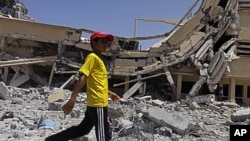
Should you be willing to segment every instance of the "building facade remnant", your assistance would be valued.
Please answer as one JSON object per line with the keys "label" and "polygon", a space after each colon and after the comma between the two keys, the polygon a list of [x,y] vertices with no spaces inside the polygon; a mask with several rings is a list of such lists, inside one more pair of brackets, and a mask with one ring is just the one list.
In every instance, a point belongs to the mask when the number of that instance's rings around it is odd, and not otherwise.
{"label": "building facade remnant", "polygon": [[[189,20],[185,20],[182,25],[176,24],[176,29],[158,36],[128,38],[116,36],[115,41],[107,53],[103,54],[109,73],[109,77],[112,84],[113,89],[123,89],[126,99],[139,92],[140,94],[147,95],[147,89],[152,86],[171,96],[173,100],[177,100],[187,97],[215,93],[218,87],[222,87],[224,91],[224,99],[238,103],[250,105],[250,74],[248,73],[250,70],[248,63],[250,59],[249,55],[250,43],[249,35],[250,31],[249,19],[250,13],[250,1],[246,0],[203,0],[199,8]],[[82,33],[92,33],[93,31],[86,29],[79,29],[55,25],[50,25],[37,22],[27,15],[28,11],[25,7],[23,3],[15,0],[15,4],[9,9],[10,13],[6,12],[5,5],[1,3],[0,26],[5,28],[0,29],[0,80],[7,85],[20,87],[24,87],[28,84],[35,86],[59,87],[64,88],[70,85],[72,81],[76,80],[75,75],[85,57],[91,50],[88,39],[82,37]],[[138,41],[158,37],[165,37],[167,39],[145,50],[138,50]],[[156,86],[150,82],[154,79],[159,79],[160,84]]]}

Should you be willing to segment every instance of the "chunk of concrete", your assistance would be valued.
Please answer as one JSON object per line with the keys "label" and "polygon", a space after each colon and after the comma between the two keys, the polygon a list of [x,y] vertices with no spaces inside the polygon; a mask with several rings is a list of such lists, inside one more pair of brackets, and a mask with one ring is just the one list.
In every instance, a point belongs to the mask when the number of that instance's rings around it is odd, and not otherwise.
{"label": "chunk of concrete", "polygon": [[213,94],[206,94],[208,95],[203,95],[192,97],[187,97],[186,101],[189,105],[190,104],[195,101],[195,102],[199,104],[202,103],[210,103],[214,101],[215,101],[215,95]]}
{"label": "chunk of concrete", "polygon": [[64,100],[64,90],[62,89],[56,89],[52,91],[48,97],[48,102],[50,103],[55,102],[59,100]]}
{"label": "chunk of concrete", "polygon": [[13,98],[9,95],[9,91],[7,87],[4,82],[0,82],[0,98],[4,99],[5,100],[10,100]]}
{"label": "chunk of concrete", "polygon": [[246,120],[246,119],[250,119],[250,108],[246,108],[248,109],[242,109],[238,110],[231,115],[231,120],[235,122],[242,122]]}
{"label": "chunk of concrete", "polygon": [[48,110],[55,111],[60,111],[62,106],[62,102],[52,102],[54,103],[49,103],[48,108]]}
{"label": "chunk of concrete", "polygon": [[178,115],[173,113],[169,113],[164,109],[159,108],[157,107],[151,108],[153,107],[151,107],[146,110],[147,111],[142,111],[145,117],[154,122],[162,126],[170,127],[173,130],[177,133],[181,135],[183,135],[185,134],[187,130],[189,125],[189,121],[184,118],[180,115]]}
{"label": "chunk of concrete", "polygon": [[235,102],[225,101],[214,101],[213,104],[217,106],[226,106],[230,108],[238,108],[241,106],[239,105]]}
{"label": "chunk of concrete", "polygon": [[114,119],[120,118],[120,117],[124,116],[125,112],[122,107],[121,105],[114,104],[110,104],[108,108],[108,112],[110,117]]}
{"label": "chunk of concrete", "polygon": [[192,111],[193,110],[201,108],[195,101],[193,102],[189,105],[189,107]]}
{"label": "chunk of concrete", "polygon": [[219,112],[221,111],[221,108],[213,104],[209,104],[208,107],[208,109],[213,110]]}
{"label": "chunk of concrete", "polygon": [[118,128],[123,129],[127,129],[125,130],[132,128],[133,126],[133,122],[129,121],[131,120],[121,119],[120,122],[120,127]]}
{"label": "chunk of concrete", "polygon": [[154,100],[152,100],[152,104],[158,106],[162,106],[165,102],[162,101],[158,99]]}

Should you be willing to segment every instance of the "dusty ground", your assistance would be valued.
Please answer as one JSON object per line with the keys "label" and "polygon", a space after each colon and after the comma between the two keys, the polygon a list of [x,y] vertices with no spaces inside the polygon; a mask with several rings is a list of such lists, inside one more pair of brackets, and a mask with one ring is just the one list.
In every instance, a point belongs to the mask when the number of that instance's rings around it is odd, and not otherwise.
{"label": "dusty ground", "polygon": [[[225,106],[219,107],[221,111],[212,110],[209,108],[209,104],[198,104],[198,107],[192,108],[186,104],[184,100],[174,102],[164,101],[157,99],[152,99],[151,96],[145,96],[143,97],[131,98],[118,104],[110,103],[109,109],[110,115],[113,121],[111,127],[113,127],[113,141],[128,141],[126,140],[134,141],[164,141],[173,140],[184,141],[188,140],[197,141],[211,141],[209,140],[224,141],[229,140],[229,132],[231,124],[248,124],[248,121],[240,122],[233,122],[230,117],[231,113],[237,108],[232,108]],[[0,133],[1,141],[38,141],[42,140],[47,136],[65,129],[68,127],[79,123],[84,116],[85,108],[85,100],[86,96],[85,93],[81,93],[78,98],[74,108],[70,115],[64,115],[60,108],[70,94],[69,90],[65,90],[65,100],[60,100],[49,104],[47,100],[49,92],[29,93],[31,92],[22,93],[16,96],[12,95],[12,100],[0,100],[0,115],[2,115],[0,119]],[[161,108],[171,114],[176,114],[184,118],[189,122],[189,126],[184,135],[177,134],[170,126],[163,126],[156,123],[147,118],[142,111],[150,107],[155,108]],[[93,130],[87,137],[76,139],[74,140],[95,140],[94,128]]]}

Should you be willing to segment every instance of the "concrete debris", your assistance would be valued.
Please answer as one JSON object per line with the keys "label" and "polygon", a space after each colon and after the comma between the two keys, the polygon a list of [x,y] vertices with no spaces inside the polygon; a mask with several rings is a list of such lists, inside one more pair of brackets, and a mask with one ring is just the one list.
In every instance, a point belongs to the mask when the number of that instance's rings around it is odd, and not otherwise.
{"label": "concrete debris", "polygon": [[240,109],[234,112],[231,116],[231,120],[235,122],[242,122],[247,120],[248,119],[249,121],[250,117],[250,108],[246,108],[248,109]]}
{"label": "concrete debris", "polygon": [[8,88],[5,84],[6,83],[0,82],[0,98],[5,99],[3,100],[7,100],[11,99],[11,98]]}
{"label": "concrete debris", "polygon": [[195,101],[197,103],[212,103],[210,102],[215,101],[215,96],[212,94],[206,94],[208,95],[203,95],[191,97],[186,97],[186,102],[189,104],[193,103]]}
{"label": "concrete debris", "polygon": [[55,90],[50,93],[52,94],[49,94],[48,99],[49,104],[50,103],[55,102],[59,100],[64,100],[65,99],[64,96],[64,90],[62,89],[55,89]]}
{"label": "concrete debris", "polygon": [[[194,101],[190,104],[181,101],[173,102],[165,101],[158,99],[154,99],[150,96],[144,96],[142,97],[137,97],[124,100],[119,104],[115,104],[110,101],[109,112],[111,123],[111,127],[113,131],[113,140],[137,140],[139,139],[163,141],[170,140],[190,140],[215,139],[222,140],[229,139],[229,126],[233,124],[247,124],[250,117],[250,109],[237,106],[231,106],[230,102],[224,102],[225,104],[215,105],[216,101],[206,100],[201,100],[202,102],[198,100]],[[10,99],[1,99],[0,120],[0,130],[1,140],[41,140],[46,136],[60,131],[74,125],[79,124],[84,115],[86,108],[86,94],[81,92],[73,110],[69,115],[66,115],[61,111],[60,106],[69,98],[71,91],[66,89],[57,89],[51,90],[46,88],[42,89],[37,89],[37,94],[33,95],[36,88],[29,88],[29,90],[24,91],[24,90],[16,87],[12,87],[12,90],[21,92],[21,95],[26,95],[26,98],[22,99],[18,97],[13,97]],[[94,128],[89,135],[74,140],[95,140]],[[60,95],[49,102],[48,97],[53,94],[57,95],[60,91],[65,95]],[[51,108],[51,104],[57,105],[56,108]],[[20,129],[26,132],[19,132]],[[28,99],[32,96],[32,100]]]}
{"label": "concrete debris", "polygon": [[149,107],[146,111],[143,111],[145,117],[154,122],[155,122],[161,126],[165,126],[170,127],[177,133],[181,135],[184,135],[186,132],[188,128],[189,123],[186,119],[181,116],[183,115],[179,115],[175,113],[169,113],[167,112],[163,109],[157,107],[153,108]]}
{"label": "concrete debris", "polygon": [[189,106],[190,109],[192,110],[199,109],[201,107],[195,102],[196,101],[192,102]]}
{"label": "concrete debris", "polygon": [[[119,89],[125,93],[120,96],[126,99],[136,95],[149,95],[152,86],[158,94],[164,93],[164,97],[172,101],[181,99],[187,95],[191,97],[197,96],[201,94],[216,94],[217,87],[223,87],[226,99],[232,101],[236,101],[236,95],[235,87],[242,86],[239,95],[241,99],[237,101],[238,103],[250,105],[249,99],[246,88],[250,85],[247,80],[250,78],[248,65],[249,59],[249,38],[248,34],[249,28],[248,14],[249,8],[249,0],[230,0],[226,1],[220,0],[202,0],[199,8],[195,8],[200,0],[196,0],[187,12],[184,17],[177,22],[170,19],[164,20],[166,22],[175,23],[176,26],[170,31],[161,35],[144,37],[125,38],[115,35],[114,41],[109,49],[103,55],[103,59],[107,68],[110,82],[113,89]],[[28,18],[26,6],[19,1],[13,5],[17,9],[9,9],[16,14],[12,14],[0,11],[0,26],[4,28],[0,32],[0,80],[7,86],[13,86],[23,88],[48,86],[49,88],[54,87],[69,89],[72,87],[73,82],[77,80],[77,72],[87,54],[92,51],[89,40],[82,35],[93,33],[93,31],[83,28],[79,29],[56,25],[43,24]],[[161,41],[145,50],[139,49],[139,40],[163,38]],[[1,97],[7,98],[9,95],[1,91]]]}
{"label": "concrete debris", "polygon": [[238,108],[241,106],[235,102],[227,101],[214,101],[212,102],[214,105],[221,106],[226,106],[232,108]]}
{"label": "concrete debris", "polygon": [[208,103],[208,109],[219,112],[221,111],[221,108],[220,107],[210,103],[209,105]]}

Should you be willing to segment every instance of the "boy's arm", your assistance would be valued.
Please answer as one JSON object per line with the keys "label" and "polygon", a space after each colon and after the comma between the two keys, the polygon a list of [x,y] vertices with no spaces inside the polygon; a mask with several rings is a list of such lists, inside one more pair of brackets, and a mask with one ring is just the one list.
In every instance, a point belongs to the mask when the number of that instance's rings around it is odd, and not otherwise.
{"label": "boy's arm", "polygon": [[67,114],[72,111],[73,108],[78,94],[81,90],[84,84],[85,84],[86,76],[82,74],[79,79],[76,83],[74,87],[73,91],[70,98],[67,103],[62,106],[62,110],[63,110],[65,114]]}
{"label": "boy's arm", "polygon": [[70,100],[71,101],[75,102],[76,99],[78,94],[81,90],[84,84],[85,84],[86,76],[83,74],[82,74],[79,79],[76,83],[76,85],[74,87],[73,91],[71,95]]}

